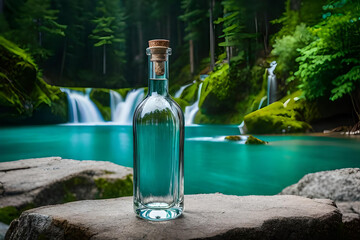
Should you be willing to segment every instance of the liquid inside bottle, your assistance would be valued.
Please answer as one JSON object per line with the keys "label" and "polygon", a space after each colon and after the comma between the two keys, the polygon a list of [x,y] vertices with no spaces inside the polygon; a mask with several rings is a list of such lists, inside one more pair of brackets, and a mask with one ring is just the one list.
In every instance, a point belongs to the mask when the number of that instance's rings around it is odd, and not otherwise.
{"label": "liquid inside bottle", "polygon": [[182,214],[183,210],[183,197],[184,193],[183,186],[183,158],[184,136],[184,117],[181,109],[178,105],[170,96],[168,92],[168,57],[172,50],[166,46],[151,46],[150,40],[150,47],[146,50],[149,57],[149,83],[148,94],[144,100],[138,106],[134,114],[133,123],[134,145],[134,208],[135,212],[139,217],[151,220],[158,221],[174,219]]}

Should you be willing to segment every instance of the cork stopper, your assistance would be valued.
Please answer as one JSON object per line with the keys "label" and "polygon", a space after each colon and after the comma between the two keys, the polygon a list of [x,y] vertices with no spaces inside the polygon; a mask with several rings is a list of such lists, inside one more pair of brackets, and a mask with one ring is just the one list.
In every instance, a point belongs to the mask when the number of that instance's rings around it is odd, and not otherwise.
{"label": "cork stopper", "polygon": [[150,48],[155,47],[162,47],[169,48],[169,45],[170,41],[165,39],[153,39],[155,40],[150,40],[148,41],[149,45]]}
{"label": "cork stopper", "polygon": [[165,71],[165,65],[164,63],[167,59],[167,50],[169,47],[170,40],[160,39],[154,39],[156,40],[152,40],[148,41],[151,54],[151,56],[150,61],[154,62],[154,70],[157,76],[158,75],[164,75]]}

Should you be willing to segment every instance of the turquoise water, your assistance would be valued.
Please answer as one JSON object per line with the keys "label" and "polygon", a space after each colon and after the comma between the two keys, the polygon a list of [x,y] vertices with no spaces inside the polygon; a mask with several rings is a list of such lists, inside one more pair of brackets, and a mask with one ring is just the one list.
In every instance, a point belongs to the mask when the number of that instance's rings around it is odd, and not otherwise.
{"label": "turquoise water", "polygon": [[[257,136],[262,139],[271,142],[267,145],[255,146],[244,145],[234,142],[224,142],[215,136],[221,136],[239,134],[236,126],[191,126],[185,128],[185,190],[186,194],[221,192],[227,194],[245,195],[254,194],[276,194],[285,187],[298,181],[305,173],[349,167],[360,167],[360,139],[319,137],[311,136]],[[0,161],[9,161],[27,158],[54,156],[83,160],[105,160],[126,166],[132,167],[132,126],[80,126],[56,125],[54,126],[45,126],[0,128]]]}

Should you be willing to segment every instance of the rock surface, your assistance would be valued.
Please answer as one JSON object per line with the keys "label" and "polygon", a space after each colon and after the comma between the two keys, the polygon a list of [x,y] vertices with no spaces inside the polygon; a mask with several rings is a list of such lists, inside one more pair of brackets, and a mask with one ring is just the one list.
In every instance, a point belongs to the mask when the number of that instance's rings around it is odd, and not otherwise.
{"label": "rock surface", "polygon": [[346,233],[350,239],[360,239],[360,168],[346,168],[330,171],[324,171],[305,175],[299,182],[284,189],[280,194],[302,196],[312,198],[328,198],[336,202],[336,204],[343,215],[342,219]]}
{"label": "rock surface", "polygon": [[203,194],[199,195],[185,195],[185,202],[186,209],[184,215],[176,220],[164,222],[150,222],[137,218],[133,212],[132,197],[126,197],[114,199],[79,201],[65,204],[42,207],[24,212],[18,220],[13,221],[6,236],[7,240],[26,239],[86,239],[186,239],[296,239],[338,239],[341,235],[341,215],[331,200],[318,199],[312,200],[307,198],[295,196],[233,196],[218,194]]}
{"label": "rock surface", "polygon": [[100,179],[104,181],[115,181],[121,179],[125,179],[132,174],[132,169],[120,166],[109,162],[99,161],[82,161],[63,159],[59,157],[51,157],[45,158],[31,159],[0,163],[0,208],[8,206],[15,206],[17,209],[29,207],[34,207],[60,203],[82,199],[93,199],[102,195],[96,181]]}
{"label": "rock surface", "polygon": [[325,171],[308,174],[303,177],[299,182],[288,187],[283,190],[280,194],[291,195],[296,195],[303,196],[311,198],[328,198],[334,201],[360,201],[360,168],[346,168],[330,171]]}

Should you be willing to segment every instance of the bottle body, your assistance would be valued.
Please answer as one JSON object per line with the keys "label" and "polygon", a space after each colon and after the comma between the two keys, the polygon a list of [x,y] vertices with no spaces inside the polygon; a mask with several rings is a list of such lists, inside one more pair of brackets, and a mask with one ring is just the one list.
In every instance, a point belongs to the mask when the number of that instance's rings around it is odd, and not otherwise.
{"label": "bottle body", "polygon": [[183,164],[184,134],[184,117],[181,109],[175,101],[168,95],[167,86],[168,82],[167,78],[150,78],[148,95],[138,106],[134,113],[133,124],[134,156],[134,211],[139,217],[156,221],[168,220],[173,219],[181,215],[183,211],[184,191],[184,168]]}

